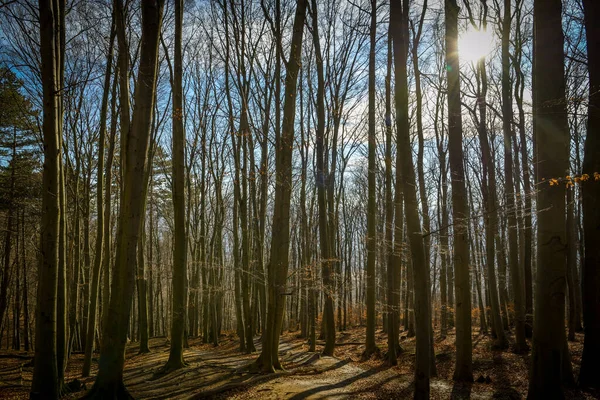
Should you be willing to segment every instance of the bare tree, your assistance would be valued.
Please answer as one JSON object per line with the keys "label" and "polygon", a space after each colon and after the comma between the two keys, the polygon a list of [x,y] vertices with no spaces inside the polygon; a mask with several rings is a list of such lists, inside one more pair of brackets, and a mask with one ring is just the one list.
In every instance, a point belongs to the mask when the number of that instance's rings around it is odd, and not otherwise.
{"label": "bare tree", "polygon": [[[582,274],[583,278],[583,305],[585,338],[579,382],[582,387],[600,387],[600,272],[598,268],[600,257],[600,252],[597,245],[598,241],[598,232],[597,228],[600,220],[600,208],[598,204],[600,197],[600,187],[598,182],[584,182],[583,191],[583,199],[585,254]],[[591,0],[583,0],[586,31],[588,56],[589,86],[589,98],[587,136],[585,146],[583,171],[589,175],[600,171],[600,140],[597,133],[600,128],[600,75],[598,69],[600,65],[600,29],[595,21],[600,17],[600,4]]]}
{"label": "bare tree", "polygon": [[454,380],[473,381],[471,322],[471,298],[470,291],[469,252],[467,228],[469,214],[465,184],[461,104],[460,99],[460,78],[458,48],[458,30],[457,23],[459,10],[456,0],[445,0],[446,46],[448,101],[448,113],[449,157],[451,173],[453,217],[454,259],[456,302],[456,364],[454,374]]}
{"label": "bare tree", "polygon": [[[145,172],[151,124],[155,98],[159,37],[162,21],[163,0],[141,2],[142,20],[142,42],[146,44],[141,48],[140,64],[135,93],[135,104],[131,126],[123,143],[121,155],[127,154],[123,164],[123,187],[116,242],[117,247],[109,308],[111,319],[104,328],[99,371],[88,398],[130,398],[123,382],[124,353],[133,296],[133,286],[137,264],[137,250],[144,190],[143,180],[138,178]],[[116,31],[120,49],[125,44],[121,41],[124,37],[123,32]],[[124,27],[124,21],[119,19],[123,15],[117,12],[117,27]],[[121,119],[121,127],[128,126],[130,121]],[[121,0],[116,0],[117,8],[122,8]],[[120,69],[120,73],[127,75],[129,71]]]}
{"label": "bare tree", "polygon": [[537,263],[534,324],[532,348],[532,367],[530,375],[528,399],[536,399],[564,396],[563,384],[573,381],[570,357],[565,334],[566,246],[566,185],[562,183],[550,186],[551,179],[560,179],[568,170],[569,131],[565,104],[563,38],[561,18],[561,0],[543,1],[535,0],[534,5],[534,23],[533,100],[535,147],[537,166],[536,181],[540,182],[543,177],[548,182],[542,182],[537,195],[538,222]]}

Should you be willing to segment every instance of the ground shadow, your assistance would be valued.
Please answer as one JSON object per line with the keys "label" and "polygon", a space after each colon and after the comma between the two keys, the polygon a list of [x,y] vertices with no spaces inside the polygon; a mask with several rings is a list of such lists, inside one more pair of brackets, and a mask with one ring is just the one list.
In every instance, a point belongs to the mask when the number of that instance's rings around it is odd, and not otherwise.
{"label": "ground shadow", "polygon": [[450,397],[453,400],[467,400],[471,398],[471,392],[473,383],[469,382],[455,382],[453,386],[452,391]]}
{"label": "ground shadow", "polygon": [[[295,394],[294,396],[290,397],[290,400],[301,400],[318,393],[328,391],[345,387],[359,380],[367,378],[374,375],[378,373],[382,369],[376,368],[371,369],[367,370],[362,373],[350,378],[341,381],[334,384],[329,384],[310,389],[300,393]],[[340,362],[334,365],[342,364],[340,366],[347,364]]]}

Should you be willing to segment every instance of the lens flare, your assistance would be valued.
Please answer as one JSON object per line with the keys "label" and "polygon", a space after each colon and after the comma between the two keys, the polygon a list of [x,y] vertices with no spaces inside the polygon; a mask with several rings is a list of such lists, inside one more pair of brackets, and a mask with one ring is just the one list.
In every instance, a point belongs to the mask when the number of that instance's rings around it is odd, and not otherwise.
{"label": "lens flare", "polygon": [[458,43],[460,60],[466,62],[476,62],[483,57],[485,57],[491,53],[495,46],[496,39],[494,34],[488,30],[477,30],[471,27],[460,35]]}

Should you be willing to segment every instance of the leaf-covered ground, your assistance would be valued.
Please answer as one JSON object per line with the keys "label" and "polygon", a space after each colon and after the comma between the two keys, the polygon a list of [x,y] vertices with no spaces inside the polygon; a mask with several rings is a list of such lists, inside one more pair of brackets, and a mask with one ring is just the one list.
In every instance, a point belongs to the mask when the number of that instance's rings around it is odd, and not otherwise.
{"label": "leaf-covered ground", "polygon": [[[387,399],[412,398],[413,367],[415,355],[414,338],[403,338],[401,343],[404,351],[399,358],[399,366],[389,367],[381,357],[375,356],[368,360],[360,359],[364,348],[364,327],[338,333],[335,357],[320,357],[314,353],[309,353],[306,341],[297,338],[295,333],[287,333],[281,337],[280,356],[286,370],[275,374],[263,375],[250,373],[244,368],[256,358],[256,354],[248,355],[239,353],[237,339],[232,335],[223,336],[220,347],[203,344],[197,339],[190,340],[190,346],[184,353],[188,366],[166,376],[156,377],[156,373],[167,360],[169,345],[166,338],[155,338],[150,341],[152,353],[139,355],[137,345],[132,343],[127,350],[125,382],[132,395],[140,399],[186,399],[190,398],[243,399]],[[526,397],[529,356],[491,350],[489,336],[473,335],[473,353],[475,382],[471,384],[457,384],[452,381],[454,358],[454,337],[452,333],[443,339],[437,334],[435,344],[437,376],[431,379],[431,399],[520,399]],[[0,351],[0,399],[27,398],[32,376],[31,354]],[[67,370],[67,382],[77,378],[89,389],[93,383],[97,363],[93,365],[92,378],[79,378],[83,355],[74,354]],[[578,335],[575,342],[569,343],[576,375],[579,369],[583,337]],[[586,393],[571,388],[566,395],[572,399],[600,399],[600,393]],[[379,332],[377,338],[382,354],[386,351],[386,336]],[[67,398],[80,398],[85,391],[70,394]],[[260,339],[255,343],[260,349]]]}

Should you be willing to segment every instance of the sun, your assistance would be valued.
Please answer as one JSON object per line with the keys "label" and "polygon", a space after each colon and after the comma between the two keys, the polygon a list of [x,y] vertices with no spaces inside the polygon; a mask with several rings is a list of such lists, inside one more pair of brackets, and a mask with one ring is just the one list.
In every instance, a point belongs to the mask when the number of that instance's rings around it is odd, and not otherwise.
{"label": "sun", "polygon": [[461,61],[470,62],[475,62],[491,53],[495,46],[495,37],[491,31],[487,30],[477,30],[474,28],[470,27],[460,35],[458,40],[459,56]]}

